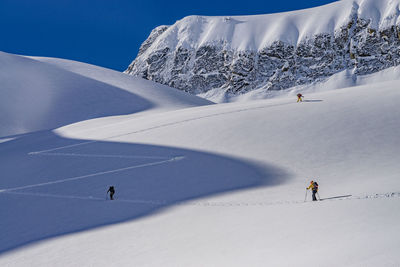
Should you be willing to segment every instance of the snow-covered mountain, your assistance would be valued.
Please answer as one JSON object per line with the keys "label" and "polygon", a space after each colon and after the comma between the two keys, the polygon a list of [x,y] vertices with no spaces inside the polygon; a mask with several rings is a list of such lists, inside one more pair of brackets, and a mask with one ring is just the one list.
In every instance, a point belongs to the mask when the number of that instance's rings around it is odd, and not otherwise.
{"label": "snow-covered mountain", "polygon": [[229,101],[231,96],[235,96],[255,90],[281,90],[296,86],[309,85],[324,81],[337,73],[350,72],[354,79],[360,76],[377,72],[400,64],[400,37],[399,0],[343,0],[324,6],[292,12],[252,16],[228,16],[222,17],[190,16],[178,21],[173,26],[162,26],[155,28],[141,47],[137,57],[125,72],[134,75],[195,94],[220,101]]}

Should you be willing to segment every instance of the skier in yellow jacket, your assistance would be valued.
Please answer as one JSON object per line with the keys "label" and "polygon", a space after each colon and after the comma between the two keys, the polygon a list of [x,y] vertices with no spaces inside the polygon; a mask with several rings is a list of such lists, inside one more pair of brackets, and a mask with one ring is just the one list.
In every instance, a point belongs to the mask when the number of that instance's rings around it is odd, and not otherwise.
{"label": "skier in yellow jacket", "polygon": [[305,188],[308,190],[311,189],[313,194],[312,195],[313,201],[316,201],[317,200],[316,195],[318,192],[318,183],[314,181],[311,181],[309,187]]}
{"label": "skier in yellow jacket", "polygon": [[297,102],[302,102],[303,101],[302,97],[303,99],[303,95],[300,93],[298,93],[297,96]]}

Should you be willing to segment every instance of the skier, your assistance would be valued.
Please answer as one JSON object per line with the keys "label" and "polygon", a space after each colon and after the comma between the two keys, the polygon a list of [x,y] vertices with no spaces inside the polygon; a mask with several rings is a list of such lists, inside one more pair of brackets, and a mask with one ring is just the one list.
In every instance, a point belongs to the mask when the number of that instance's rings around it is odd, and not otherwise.
{"label": "skier", "polygon": [[302,102],[302,98],[305,97],[300,93],[298,93],[297,96],[298,97],[297,102]]}
{"label": "skier", "polygon": [[312,195],[313,201],[317,201],[316,195],[318,192],[318,183],[314,181],[311,181],[309,187],[305,188],[308,190],[311,189],[312,191]]}
{"label": "skier", "polygon": [[115,192],[114,186],[110,186],[107,192],[107,194],[110,193],[110,200],[113,200],[113,196]]}

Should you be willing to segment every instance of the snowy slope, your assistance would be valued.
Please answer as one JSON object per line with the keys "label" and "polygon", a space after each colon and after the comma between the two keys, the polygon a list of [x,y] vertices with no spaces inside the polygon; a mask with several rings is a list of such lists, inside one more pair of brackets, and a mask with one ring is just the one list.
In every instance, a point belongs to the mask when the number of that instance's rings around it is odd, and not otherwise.
{"label": "snowy slope", "polygon": [[[388,191],[396,185],[397,170],[399,131],[397,120],[399,110],[396,100],[400,92],[397,88],[400,81],[390,81],[370,85],[306,95],[305,103],[295,103],[296,96],[233,104],[220,104],[204,108],[199,107],[182,111],[174,111],[136,119],[126,118],[126,123],[120,121],[116,130],[113,124],[86,130],[84,138],[92,140],[110,140],[120,142],[131,142],[176,147],[197,150],[238,157],[271,164],[290,173],[297,173],[304,177],[320,176],[324,185],[326,179],[352,189],[353,193],[375,193],[376,176],[380,176],[379,181],[381,190]],[[57,133],[63,136],[77,139],[81,138],[79,131],[92,123],[90,121],[68,126],[58,129]],[[329,189],[338,190],[334,186]],[[327,192],[334,194],[339,192]]]}
{"label": "snowy slope", "polygon": [[38,61],[47,63],[52,65],[83,76],[98,81],[117,87],[139,96],[151,102],[152,104],[151,112],[160,110],[164,111],[174,109],[196,106],[214,104],[211,102],[191,95],[169,87],[160,85],[146,80],[132,77],[119,72],[88,64],[74,61],[56,58],[34,57],[30,57]]}
{"label": "snowy slope", "polygon": [[[399,248],[400,228],[399,224],[400,186],[399,177],[400,119],[398,80],[338,90],[306,94],[304,103],[296,103],[293,96],[259,101],[201,106],[150,114],[93,119],[69,125],[53,131],[31,134],[0,144],[1,172],[5,174],[1,180],[1,214],[8,214],[0,221],[1,231],[0,266],[45,265],[50,266],[273,266],[400,266]],[[320,183],[320,196],[326,200],[316,203],[304,202],[305,188],[311,178]],[[110,183],[117,187],[116,201],[105,201],[105,192]]]}
{"label": "snowy slope", "polygon": [[[132,77],[110,70],[70,61],[40,58],[34,59],[0,52],[0,80],[1,84],[0,97],[0,136],[12,135],[55,128],[71,123],[92,118],[105,116],[129,114],[157,108],[164,110],[200,105],[211,104],[207,101],[188,95],[176,90],[141,79]],[[57,64],[51,62],[62,62]]]}
{"label": "snowy slope", "polygon": [[199,95],[199,96],[218,103],[228,102],[257,100],[269,98],[293,96],[297,95],[299,93],[305,94],[328,91],[342,88],[359,86],[377,83],[384,81],[396,81],[400,80],[400,65],[383,70],[379,72],[367,75],[355,75],[353,71],[347,70],[338,73],[326,79],[325,81],[313,83],[314,84],[296,86],[288,89],[279,91],[265,89],[259,89],[240,95],[235,95],[227,96],[224,92],[217,89],[208,91],[208,92]]}

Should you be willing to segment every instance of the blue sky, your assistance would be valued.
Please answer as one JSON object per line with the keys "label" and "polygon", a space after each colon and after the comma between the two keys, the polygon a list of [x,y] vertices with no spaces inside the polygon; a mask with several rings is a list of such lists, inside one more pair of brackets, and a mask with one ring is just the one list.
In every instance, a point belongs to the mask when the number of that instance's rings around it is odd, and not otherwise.
{"label": "blue sky", "polygon": [[241,0],[222,1],[216,0],[190,1],[172,0],[168,1],[155,0],[17,0],[0,0],[0,50],[11,53],[27,55],[65,58],[89,63],[122,71],[126,69],[129,64],[136,56],[141,43],[145,40],[152,29],[160,25],[170,25],[182,18],[189,15],[243,15],[264,14],[295,10],[312,7],[334,2],[334,0],[287,0],[283,1]]}

